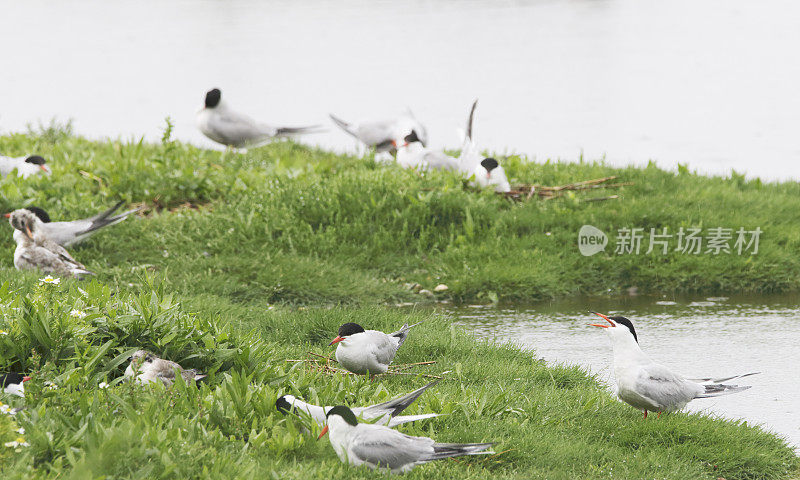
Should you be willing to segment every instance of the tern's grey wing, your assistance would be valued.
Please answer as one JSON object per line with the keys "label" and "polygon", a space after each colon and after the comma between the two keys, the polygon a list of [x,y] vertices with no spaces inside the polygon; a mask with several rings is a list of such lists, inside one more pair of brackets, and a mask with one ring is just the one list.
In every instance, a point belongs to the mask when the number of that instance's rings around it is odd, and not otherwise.
{"label": "tern's grey wing", "polygon": [[395,416],[399,414],[411,405],[425,390],[435,385],[441,380],[437,380],[426,385],[403,396],[379,404],[371,405],[362,409],[361,416],[368,419],[388,414]]}
{"label": "tern's grey wing", "polygon": [[395,469],[399,469],[405,466],[423,462],[434,453],[433,448],[434,441],[424,437],[412,437],[383,426],[364,424],[358,424],[350,437],[350,443],[347,454],[355,456],[359,460],[373,465]]}
{"label": "tern's grey wing", "polygon": [[396,140],[407,134],[398,130],[398,126],[395,120],[387,121],[376,121],[360,124],[355,131],[355,136],[364,143],[372,147]]}
{"label": "tern's grey wing", "polygon": [[160,359],[155,359],[150,367],[154,373],[165,385],[170,386],[172,385],[176,378],[176,371],[182,374],[184,369],[178,364],[171,361]]}
{"label": "tern's grey wing", "polygon": [[205,126],[208,130],[209,136],[223,143],[237,147],[241,147],[266,140],[275,136],[278,132],[275,128],[257,122],[248,116],[228,110],[223,112],[217,112],[209,118]]}
{"label": "tern's grey wing", "polygon": [[397,339],[378,331],[367,331],[372,335],[368,347],[378,362],[385,365],[390,364],[393,360],[399,346]]}
{"label": "tern's grey wing", "polygon": [[47,237],[60,245],[66,245],[72,242],[74,242],[79,232],[87,230],[91,227],[91,221],[87,219],[86,219],[67,222],[53,222],[45,224],[41,227]]}
{"label": "tern's grey wing", "polygon": [[425,153],[423,158],[430,169],[454,171],[459,169],[459,161],[456,159],[440,151],[429,151]]}
{"label": "tern's grey wing", "polygon": [[666,408],[682,406],[704,390],[700,385],[689,381],[674,373],[666,367],[656,364],[652,364],[642,369],[637,379],[636,390],[639,394],[651,400],[655,404]]}

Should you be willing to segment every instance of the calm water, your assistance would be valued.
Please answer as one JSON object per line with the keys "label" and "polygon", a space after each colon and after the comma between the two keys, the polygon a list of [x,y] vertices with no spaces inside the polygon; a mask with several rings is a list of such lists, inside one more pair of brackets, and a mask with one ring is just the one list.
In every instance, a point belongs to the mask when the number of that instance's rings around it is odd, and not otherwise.
{"label": "calm water", "polygon": [[[729,172],[731,168],[771,179],[800,178],[800,94],[800,62],[795,61],[800,40],[800,3],[789,0],[673,0],[530,0],[388,1],[142,0],[135,2],[25,0],[0,0],[0,43],[3,47],[3,73],[0,77],[0,132],[17,131],[38,119],[73,118],[78,132],[90,136],[157,137],[165,116],[173,117],[178,138],[211,146],[194,128],[193,115],[208,88],[218,85],[232,105],[265,121],[289,124],[328,123],[327,112],[335,112],[347,119],[385,117],[409,106],[428,124],[434,146],[458,146],[455,129],[463,125],[471,99],[480,97],[476,134],[479,143],[492,151],[517,151],[538,159],[557,158],[576,160],[582,150],[590,160],[606,155],[613,164],[645,163],[651,158],[667,168],[683,162],[704,172]],[[308,142],[339,150],[354,148],[346,134],[331,129],[330,133],[309,137]]]}
{"label": "calm water", "polygon": [[[800,412],[797,408],[800,391],[797,371],[800,336],[800,312],[797,295],[792,297],[688,298],[655,299],[642,297],[607,300],[570,301],[525,308],[464,307],[447,309],[447,313],[480,336],[517,343],[532,349],[536,355],[552,363],[578,364],[595,373],[609,385],[613,384],[612,353],[609,339],[600,329],[587,326],[598,318],[586,312],[589,308],[626,316],[634,322],[642,349],[653,359],[688,377],[723,376],[758,371],[763,373],[739,381],[754,387],[742,393],[715,398],[695,400],[689,404],[688,410],[747,420],[786,437],[800,452]],[[660,301],[674,304],[656,304]]]}

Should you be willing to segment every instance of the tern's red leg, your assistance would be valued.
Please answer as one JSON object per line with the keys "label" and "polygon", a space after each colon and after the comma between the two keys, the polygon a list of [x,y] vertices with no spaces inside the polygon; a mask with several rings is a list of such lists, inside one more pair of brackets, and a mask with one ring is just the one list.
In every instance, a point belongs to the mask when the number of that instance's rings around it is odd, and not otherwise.
{"label": "tern's red leg", "polygon": [[644,410],[644,419],[648,418],[647,417],[648,411],[646,410]]}

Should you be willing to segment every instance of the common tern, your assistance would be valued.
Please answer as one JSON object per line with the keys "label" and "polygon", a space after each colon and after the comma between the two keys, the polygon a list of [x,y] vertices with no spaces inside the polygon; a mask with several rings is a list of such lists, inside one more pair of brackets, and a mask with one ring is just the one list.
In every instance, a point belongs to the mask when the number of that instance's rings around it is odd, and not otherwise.
{"label": "common tern", "polygon": [[86,275],[94,275],[86,267],[77,261],[60,245],[48,237],[43,230],[43,223],[31,210],[19,209],[7,215],[10,223],[15,229],[13,237],[17,245],[14,254],[14,265],[19,270],[26,270],[37,269],[43,272],[56,274],[62,276],[72,276],[80,278]]}
{"label": "common tern", "polygon": [[[437,380],[405,395],[382,403],[364,407],[350,407],[354,414],[359,417],[366,420],[378,420],[373,423],[392,427],[406,423],[425,419],[437,417],[437,413],[413,415],[399,415],[419,397],[426,389],[437,384],[441,380]],[[320,426],[324,425],[326,420],[326,413],[334,407],[330,406],[323,407],[305,402],[291,395],[285,395],[276,400],[276,408],[283,413],[288,413],[292,410],[302,412],[308,415]]]}
{"label": "common tern", "polygon": [[608,324],[590,324],[594,326],[603,328],[609,335],[612,341],[614,370],[617,386],[617,395],[621,400],[638,409],[643,411],[646,419],[648,411],[661,413],[679,410],[693,399],[713,397],[740,392],[751,388],[750,386],[728,385],[721,382],[756,374],[752,373],[723,378],[688,379],[674,373],[666,367],[652,361],[641,349],[638,344],[638,339],[632,322],[623,316],[610,317],[596,312],[591,312],[606,320]]}
{"label": "common tern", "polygon": [[469,115],[462,145],[461,152],[458,158],[460,171],[469,177],[474,177],[475,184],[482,188],[490,187],[494,188],[496,192],[510,192],[510,186],[505,172],[503,168],[495,158],[485,157],[482,155],[474,141],[473,130],[474,117],[478,99],[473,102]]}
{"label": "common tern", "polygon": [[427,130],[416,118],[410,110],[403,115],[391,120],[367,121],[352,123],[343,120],[332,114],[328,114],[333,122],[343,130],[358,140],[368,148],[375,148],[378,153],[393,151],[396,147],[393,141],[415,131],[423,148],[428,142]]}
{"label": "common tern", "polygon": [[297,127],[277,127],[256,121],[248,116],[232,110],[222,99],[220,90],[215,88],[206,93],[204,107],[197,113],[196,122],[198,129],[207,137],[216,142],[230,147],[239,148],[257,147],[277,138],[286,137],[309,133],[317,133],[322,131],[319,126]]}
{"label": "common tern", "polygon": [[168,387],[173,385],[177,375],[181,375],[185,382],[196,381],[206,377],[204,374],[200,374],[194,369],[184,369],[177,363],[159,358],[149,352],[142,350],[138,350],[131,357],[130,363],[125,371],[124,376],[129,378],[135,376],[137,383],[144,384],[160,381]]}
{"label": "common tern", "polygon": [[[67,247],[79,243],[91,236],[101,228],[116,224],[124,220],[131,214],[140,210],[132,209],[116,215],[112,215],[126,202],[121,201],[109,209],[89,218],[71,221],[51,222],[50,217],[46,211],[36,206],[31,206],[24,208],[34,214],[43,222],[40,227],[43,234],[60,245]],[[11,214],[5,214],[7,218]]]}
{"label": "common tern", "polygon": [[345,323],[339,328],[337,337],[330,342],[330,346],[338,343],[335,355],[340,365],[351,372],[362,375],[372,375],[385,373],[393,360],[397,351],[407,338],[409,330],[420,323],[409,326],[407,322],[400,330],[389,334],[374,330],[366,330],[361,326],[355,323]]}
{"label": "common tern", "polygon": [[411,168],[422,171],[429,170],[445,170],[454,171],[459,169],[459,163],[457,159],[448,155],[444,152],[427,148],[420,139],[417,131],[413,130],[403,137],[401,141],[396,140],[391,143],[397,148],[396,162],[404,168]]}
{"label": "common tern", "polygon": [[18,176],[24,178],[43,172],[49,174],[50,172],[43,157],[36,155],[25,157],[9,157],[0,155],[0,177],[5,177],[15,170]]}
{"label": "common tern", "polygon": [[345,406],[335,406],[328,411],[326,425],[320,433],[319,438],[330,432],[330,442],[341,461],[354,466],[365,465],[372,469],[387,469],[394,473],[406,472],[421,464],[450,457],[495,453],[488,450],[494,443],[473,443],[469,444],[439,443],[430,438],[409,436],[382,425],[359,423],[353,411]]}
{"label": "common tern", "polygon": [[3,391],[7,394],[15,395],[20,397],[24,397],[24,382],[30,380],[31,376],[26,376],[20,373],[5,373],[0,375],[0,384],[3,388]]}

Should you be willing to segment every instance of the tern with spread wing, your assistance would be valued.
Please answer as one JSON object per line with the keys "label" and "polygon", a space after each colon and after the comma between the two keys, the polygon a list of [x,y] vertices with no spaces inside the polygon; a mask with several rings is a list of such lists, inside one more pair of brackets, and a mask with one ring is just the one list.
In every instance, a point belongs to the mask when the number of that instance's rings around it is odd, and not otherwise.
{"label": "tern with spread wing", "polygon": [[60,245],[48,237],[43,230],[43,222],[31,211],[24,209],[20,209],[7,214],[10,223],[14,229],[13,237],[17,245],[14,254],[14,265],[19,270],[28,270],[37,269],[43,272],[56,274],[62,276],[72,276],[78,278],[88,275],[94,275],[86,267],[77,261]]}
{"label": "tern with spread wing", "polygon": [[495,158],[485,157],[482,155],[474,141],[473,132],[473,127],[475,112],[477,105],[477,98],[473,104],[469,115],[462,145],[461,152],[458,159],[459,165],[459,170],[464,173],[467,177],[474,176],[474,180],[475,184],[482,188],[493,187],[496,192],[510,192],[510,185],[504,169]]}
{"label": "tern with spread wing", "polygon": [[50,172],[43,157],[36,155],[25,157],[9,157],[0,155],[0,177],[4,177],[16,170],[18,176],[24,178],[43,172],[48,175]]}
{"label": "tern with spread wing", "polygon": [[329,432],[331,444],[341,461],[354,466],[365,465],[372,469],[387,469],[394,473],[403,473],[409,471],[418,465],[445,458],[469,455],[490,454],[495,453],[488,450],[494,443],[472,443],[468,444],[438,443],[431,438],[410,436],[381,425],[359,423],[354,413],[347,406],[336,406],[328,411],[326,424],[318,438]]}
{"label": "tern with spread wing", "polygon": [[[113,215],[125,202],[121,201],[109,209],[89,218],[71,221],[52,222],[48,213],[39,207],[31,206],[24,208],[37,216],[42,221],[41,229],[43,234],[61,246],[67,247],[85,240],[102,228],[116,224],[124,220],[131,214],[140,210],[132,209],[119,214]],[[10,213],[5,215],[9,217]]]}
{"label": "tern with spread wing", "polygon": [[222,99],[221,91],[215,88],[206,93],[204,107],[197,113],[196,122],[198,128],[205,136],[214,141],[229,147],[238,148],[247,148],[260,146],[277,138],[287,137],[310,133],[318,133],[322,131],[319,126],[297,127],[277,127],[256,121],[248,116],[232,110]]}
{"label": "tern with spread wing", "polygon": [[[441,380],[437,380],[405,395],[389,401],[365,407],[352,407],[351,409],[355,415],[366,420],[377,420],[373,423],[392,427],[414,421],[437,417],[439,414],[399,415],[419,397],[426,390]],[[303,412],[311,417],[318,425],[323,426],[326,420],[326,414],[334,407],[330,406],[323,407],[305,402],[291,395],[285,395],[276,400],[276,408],[283,413],[295,412]]]}
{"label": "tern with spread wing", "polygon": [[126,369],[124,376],[130,378],[135,377],[136,381],[141,384],[151,383],[160,381],[167,387],[171,387],[179,374],[185,382],[196,381],[206,377],[206,375],[200,374],[194,369],[184,369],[177,363],[167,360],[161,359],[149,352],[142,350],[138,350],[131,356],[130,363]]}
{"label": "tern with spread wing", "polygon": [[749,389],[751,386],[728,385],[721,382],[756,374],[752,373],[724,378],[687,379],[673,372],[666,367],[654,362],[641,350],[633,324],[627,318],[619,316],[610,317],[596,312],[592,312],[606,320],[609,324],[592,324],[592,326],[603,328],[609,335],[612,341],[614,370],[617,386],[617,395],[621,400],[638,409],[643,411],[646,419],[648,411],[661,413],[679,410],[692,400],[699,398],[707,398],[736,393]]}
{"label": "tern with spread wing", "polygon": [[337,360],[342,367],[351,372],[362,375],[372,375],[385,373],[393,360],[397,351],[407,338],[409,330],[420,323],[409,326],[407,322],[400,330],[389,334],[374,330],[366,330],[357,323],[345,323],[339,328],[337,337],[330,342],[330,346],[338,343],[335,355]]}
{"label": "tern with spread wing", "polygon": [[329,116],[336,125],[359,141],[368,148],[375,148],[377,153],[390,152],[396,148],[395,140],[415,131],[422,146],[426,146],[428,141],[427,130],[416,118],[411,111],[407,110],[405,114],[391,120],[367,121],[352,123],[343,120],[330,113]]}

